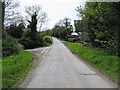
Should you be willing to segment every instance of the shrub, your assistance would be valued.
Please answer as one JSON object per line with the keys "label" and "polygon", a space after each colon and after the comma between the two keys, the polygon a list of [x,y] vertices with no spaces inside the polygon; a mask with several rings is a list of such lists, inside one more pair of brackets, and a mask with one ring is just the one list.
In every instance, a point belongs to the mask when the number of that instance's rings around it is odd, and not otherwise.
{"label": "shrub", "polygon": [[22,50],[23,49],[22,45],[18,43],[17,39],[14,38],[8,35],[5,35],[2,41],[2,53],[3,57],[9,56],[15,54],[19,54]]}
{"label": "shrub", "polygon": [[68,38],[69,43],[70,42],[74,42],[78,40],[75,38]]}
{"label": "shrub", "polygon": [[29,38],[23,38],[19,40],[19,43],[23,45],[24,47],[24,49],[30,49],[34,48],[34,46],[33,41]]}
{"label": "shrub", "polygon": [[6,30],[9,35],[15,38],[21,38],[23,34],[23,30],[25,27],[23,23],[21,23],[18,25],[11,24],[10,26],[6,27]]}
{"label": "shrub", "polygon": [[19,41],[24,47],[26,49],[31,49],[36,48],[42,46],[43,46],[43,36],[41,34],[37,33],[32,33],[31,31],[27,31],[25,32],[24,32],[23,36]]}
{"label": "shrub", "polygon": [[52,37],[50,36],[44,36],[43,38],[43,42],[44,41],[48,43],[52,43]]}
{"label": "shrub", "polygon": [[66,36],[66,41],[68,41],[68,38],[73,38],[73,36],[69,35]]}
{"label": "shrub", "polygon": [[43,40],[43,35],[38,33],[37,32],[36,36],[33,41],[36,43],[36,47],[44,46],[43,45],[44,41]]}

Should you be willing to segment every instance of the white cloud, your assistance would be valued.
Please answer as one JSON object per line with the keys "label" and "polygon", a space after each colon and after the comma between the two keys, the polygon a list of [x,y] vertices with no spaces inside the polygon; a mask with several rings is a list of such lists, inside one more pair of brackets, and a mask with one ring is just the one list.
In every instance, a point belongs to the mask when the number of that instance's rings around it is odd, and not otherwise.
{"label": "white cloud", "polygon": [[83,0],[20,0],[21,6],[21,7],[23,10],[25,6],[36,5],[34,4],[41,5],[44,12],[45,11],[48,15],[49,20],[49,24],[48,27],[51,28],[53,27],[55,23],[56,23],[61,19],[65,18],[66,17],[71,18],[72,20],[73,22],[73,20],[78,18],[76,14],[78,13],[75,11],[75,8],[81,4],[84,4],[82,3],[86,1]]}

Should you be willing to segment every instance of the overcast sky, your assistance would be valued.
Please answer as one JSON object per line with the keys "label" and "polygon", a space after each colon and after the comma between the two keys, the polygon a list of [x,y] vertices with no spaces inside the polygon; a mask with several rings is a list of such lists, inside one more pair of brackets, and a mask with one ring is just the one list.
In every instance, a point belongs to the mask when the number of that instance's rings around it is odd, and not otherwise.
{"label": "overcast sky", "polygon": [[48,28],[52,28],[60,19],[64,19],[65,17],[70,18],[71,18],[72,22],[73,25],[73,20],[78,19],[79,19],[77,16],[77,11],[76,13],[75,8],[81,4],[82,5],[84,5],[85,1],[86,0],[20,0],[20,7],[22,12],[24,11],[24,7],[26,6],[37,5],[41,5],[44,12],[45,11],[47,14],[49,19],[48,26],[47,24]]}

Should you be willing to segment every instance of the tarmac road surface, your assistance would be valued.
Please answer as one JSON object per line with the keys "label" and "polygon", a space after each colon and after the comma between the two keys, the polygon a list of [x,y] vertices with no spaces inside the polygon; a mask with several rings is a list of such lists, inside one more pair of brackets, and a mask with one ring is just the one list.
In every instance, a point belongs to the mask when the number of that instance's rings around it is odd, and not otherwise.
{"label": "tarmac road surface", "polygon": [[35,62],[36,62],[35,65],[36,67],[30,73],[26,78],[22,84],[21,83],[20,88],[117,88],[117,86],[113,83],[101,75],[93,69],[88,65],[84,63],[81,59],[77,57],[73,54],[71,52],[66,46],[57,39],[55,38],[53,38],[53,45],[48,47],[41,48],[28,50],[36,55]]}

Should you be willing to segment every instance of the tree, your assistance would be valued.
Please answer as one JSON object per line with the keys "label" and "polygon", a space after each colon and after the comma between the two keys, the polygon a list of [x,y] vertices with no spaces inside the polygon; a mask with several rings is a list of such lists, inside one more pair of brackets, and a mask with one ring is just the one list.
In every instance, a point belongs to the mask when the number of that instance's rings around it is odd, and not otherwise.
{"label": "tree", "polygon": [[64,24],[66,28],[70,28],[71,19],[69,18],[64,18],[63,20],[63,24]]}
{"label": "tree", "polygon": [[59,20],[58,24],[57,22],[56,25],[60,26],[64,26],[63,20],[61,20],[63,19]]}
{"label": "tree", "polygon": [[[40,29],[46,21],[47,17],[46,13],[42,11],[42,8],[38,5],[39,6],[35,5],[33,6],[31,6],[25,7],[25,11],[27,15],[26,17],[28,18],[26,18],[28,23],[28,27],[24,33],[22,37],[19,41],[24,47],[25,49],[29,49],[38,47],[43,46],[44,42],[43,39],[43,35],[37,31],[37,27],[40,23]],[[20,27],[22,26],[20,25],[19,25]]]}
{"label": "tree", "polygon": [[4,23],[5,25],[14,24],[20,22],[22,18],[21,17],[20,12],[18,12],[19,2],[14,0],[5,0],[3,8],[4,7],[5,8],[5,12]]}
{"label": "tree", "polygon": [[40,17],[39,18],[39,22],[38,20],[39,26],[39,31],[41,31],[43,26],[48,22],[47,13],[46,12],[42,12]]}
{"label": "tree", "polygon": [[25,26],[23,23],[20,23],[17,27],[17,33],[18,31],[17,36],[18,34],[17,38],[21,38],[22,37],[24,32]]}
{"label": "tree", "polygon": [[120,20],[119,19],[119,15],[120,15],[118,11],[120,8],[119,6],[120,4],[119,2],[114,3],[112,2],[88,2],[86,3],[84,8],[78,7],[77,10],[78,11],[80,16],[81,16],[83,21],[87,22],[88,30],[88,32],[91,44],[96,47],[97,46],[102,48],[103,49],[109,50],[109,51],[115,55],[117,55],[117,52],[116,52],[118,48],[118,29],[120,25],[119,24]]}
{"label": "tree", "polygon": [[60,26],[56,25],[52,28],[51,34],[52,32],[52,36],[59,38],[60,38],[60,28],[59,30]]}
{"label": "tree", "polygon": [[37,14],[36,13],[32,15],[31,20],[32,21],[28,21],[29,23],[28,27],[31,28],[31,32],[35,33],[36,31],[37,33]]}
{"label": "tree", "polygon": [[56,24],[53,28],[51,32],[52,34],[52,36],[63,39],[64,40],[66,40],[67,35],[70,35],[72,32],[72,26],[69,18],[64,18],[63,20],[59,20],[58,24],[57,22]]}
{"label": "tree", "polygon": [[88,31],[87,24],[84,20],[74,20],[75,31],[79,33],[80,32],[87,32]]}
{"label": "tree", "polygon": [[72,32],[73,26],[71,24],[71,19],[69,18],[64,18],[63,21],[64,26],[65,26],[67,31],[67,35],[70,35]]}
{"label": "tree", "polygon": [[[33,5],[35,6],[29,6],[25,8],[25,12],[27,13],[27,17],[26,15],[27,19],[28,23],[29,21],[29,26],[33,32],[33,29],[37,31],[37,26],[39,23],[40,27],[39,25],[40,31],[44,23],[45,24],[47,21],[47,16],[46,12],[43,12],[41,6],[37,5]],[[29,20],[30,17],[32,19],[30,20]],[[29,18],[28,18],[28,17],[29,17]]]}
{"label": "tree", "polygon": [[[55,25],[60,26],[66,28],[64,29],[67,32],[67,35],[71,34],[73,30],[72,30],[73,29],[73,26],[71,25],[71,19],[70,18],[64,18],[63,20],[59,20],[59,22]],[[65,29],[66,29],[66,30]]]}
{"label": "tree", "polygon": [[23,30],[25,27],[23,23],[20,23],[18,26],[14,24],[9,25],[11,26],[6,27],[6,30],[9,35],[15,38],[21,38],[23,34]]}
{"label": "tree", "polygon": [[60,22],[56,23],[56,25],[61,26],[67,27],[65,28],[67,29],[71,29],[71,19],[69,18],[64,18],[62,21],[62,19],[58,21]]}
{"label": "tree", "polygon": [[66,39],[66,38],[68,34],[68,32],[66,28],[62,26],[58,29],[60,29],[60,38],[62,39]]}
{"label": "tree", "polygon": [[[96,46],[96,41],[95,43],[96,36],[94,31],[92,27],[94,25],[93,22],[93,15],[90,13],[94,13],[91,11],[95,9],[94,8],[97,6],[91,6],[95,4],[92,4],[95,2],[88,3],[90,2],[87,2],[84,9],[83,10],[81,6],[79,7],[77,7],[77,11],[78,11],[80,16],[82,17],[82,21],[86,22],[87,23],[86,28],[87,26],[88,30],[84,30],[81,32],[87,31],[88,33],[89,39],[91,43],[92,46]],[[82,24],[82,23],[81,22],[81,24]],[[83,27],[83,26],[82,25],[82,27]]]}
{"label": "tree", "polygon": [[[22,50],[22,46],[18,43],[17,39],[15,39],[7,34],[6,30],[4,30],[2,32],[2,34],[3,32],[2,37],[3,35],[2,40],[3,38],[2,43],[2,56],[4,57],[9,56],[15,54],[19,54]],[[14,16],[15,15],[10,13],[11,11],[9,10],[14,10],[12,9],[16,7],[11,6],[12,2],[12,0],[5,0],[5,2],[2,2],[2,6],[1,4],[2,8],[2,15],[3,23],[2,21],[3,26],[3,30],[4,28],[4,23],[7,24],[5,23],[10,21],[9,20],[13,19],[12,20],[15,20],[13,18]],[[10,19],[8,20],[8,17]]]}

